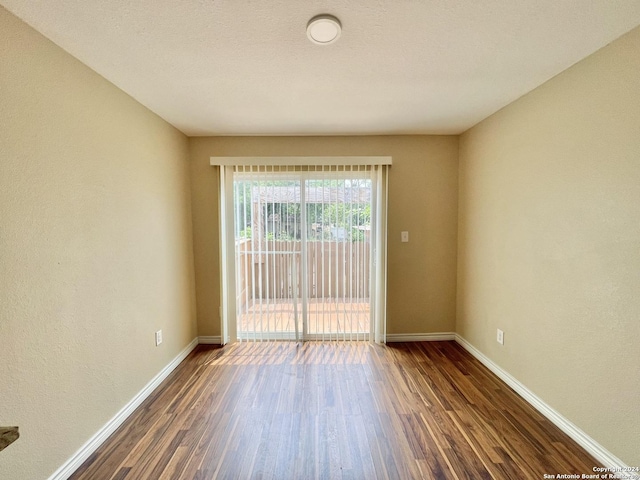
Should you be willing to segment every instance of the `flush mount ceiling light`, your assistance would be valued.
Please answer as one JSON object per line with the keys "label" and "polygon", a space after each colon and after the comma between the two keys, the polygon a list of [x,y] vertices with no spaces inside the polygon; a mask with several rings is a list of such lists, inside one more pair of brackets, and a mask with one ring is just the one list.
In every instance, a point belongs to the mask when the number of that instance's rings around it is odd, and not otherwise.
{"label": "flush mount ceiling light", "polygon": [[325,45],[333,43],[340,37],[341,31],[341,23],[336,17],[326,14],[314,16],[308,23],[307,28],[307,36],[314,44]]}

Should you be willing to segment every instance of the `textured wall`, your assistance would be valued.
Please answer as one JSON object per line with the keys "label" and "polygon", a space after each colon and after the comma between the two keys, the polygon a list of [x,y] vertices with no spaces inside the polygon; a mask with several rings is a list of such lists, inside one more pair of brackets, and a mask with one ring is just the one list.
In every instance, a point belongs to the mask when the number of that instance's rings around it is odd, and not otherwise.
{"label": "textured wall", "polygon": [[[636,29],[463,134],[460,145],[460,180],[457,332],[597,441],[629,465],[640,465],[640,158],[640,28]],[[505,330],[505,346],[495,343],[496,327]]]}
{"label": "textured wall", "polygon": [[[0,479],[43,479],[52,474],[196,336],[191,227],[188,145],[186,137],[0,7],[0,425],[20,425],[21,438],[0,454]],[[164,344],[155,348],[154,330],[164,329]]]}
{"label": "textured wall", "polygon": [[[190,139],[192,168],[192,200],[194,216],[194,241],[199,331],[200,335],[220,335],[219,301],[218,182],[217,169],[209,164],[211,156],[243,156],[386,155],[394,157],[389,178],[388,288],[388,333],[421,333],[454,331],[455,317],[458,139],[452,136],[397,136],[393,137],[206,137]],[[401,230],[410,231],[410,243],[400,243]]]}

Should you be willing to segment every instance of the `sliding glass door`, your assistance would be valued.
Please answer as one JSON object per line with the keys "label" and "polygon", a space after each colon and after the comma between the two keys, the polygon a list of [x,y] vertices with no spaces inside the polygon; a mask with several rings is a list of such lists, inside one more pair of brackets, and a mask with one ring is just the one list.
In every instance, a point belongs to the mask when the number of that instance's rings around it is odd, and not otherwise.
{"label": "sliding glass door", "polygon": [[371,295],[370,291],[372,186],[370,169],[332,169],[292,173],[258,172],[240,168],[233,174],[237,335],[242,340],[299,339],[337,340],[367,340],[370,332]]}
{"label": "sliding glass door", "polygon": [[382,169],[374,165],[308,165],[304,166],[240,165],[221,167],[223,286],[223,341],[310,340],[369,340],[384,341],[384,323],[386,275],[384,223],[386,207]]}

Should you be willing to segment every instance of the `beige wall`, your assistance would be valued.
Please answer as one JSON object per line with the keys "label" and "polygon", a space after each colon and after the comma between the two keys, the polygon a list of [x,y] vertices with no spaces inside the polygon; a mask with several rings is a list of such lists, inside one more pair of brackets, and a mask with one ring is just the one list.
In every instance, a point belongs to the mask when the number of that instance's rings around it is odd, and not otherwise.
{"label": "beige wall", "polygon": [[[640,28],[636,29],[466,132],[460,142],[460,176],[457,329],[460,334],[571,421],[629,465],[640,466],[640,216]],[[496,327],[505,330],[505,346],[495,343]]]}
{"label": "beige wall", "polygon": [[[51,475],[196,336],[191,229],[188,145],[186,137],[0,7],[0,425],[19,425],[22,438],[0,453],[0,479],[42,479]],[[159,348],[154,346],[154,330],[164,331],[164,342]]]}
{"label": "beige wall", "polygon": [[[454,331],[455,321],[458,139],[452,136],[397,136],[393,137],[207,137],[190,139],[192,170],[192,198],[194,218],[194,243],[199,331],[201,335],[220,335],[219,303],[218,182],[217,169],[209,165],[210,156],[241,156],[388,155],[394,157],[389,178],[388,295],[388,333],[425,333]],[[410,231],[410,243],[400,243],[401,230]]]}

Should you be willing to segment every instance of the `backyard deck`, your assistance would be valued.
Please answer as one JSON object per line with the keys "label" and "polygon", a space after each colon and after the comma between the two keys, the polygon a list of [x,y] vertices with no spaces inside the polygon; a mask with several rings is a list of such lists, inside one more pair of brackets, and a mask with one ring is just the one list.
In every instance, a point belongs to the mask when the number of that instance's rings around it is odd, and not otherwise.
{"label": "backyard deck", "polygon": [[[356,301],[324,298],[310,298],[307,304],[307,315],[308,319],[305,338],[332,340],[367,340],[370,329],[370,304],[368,299],[360,299]],[[295,320],[297,311],[299,333],[302,333],[302,301],[295,303],[288,299],[276,299],[253,299],[248,306],[238,317],[238,333],[241,339],[284,339],[291,340],[295,339]]]}

